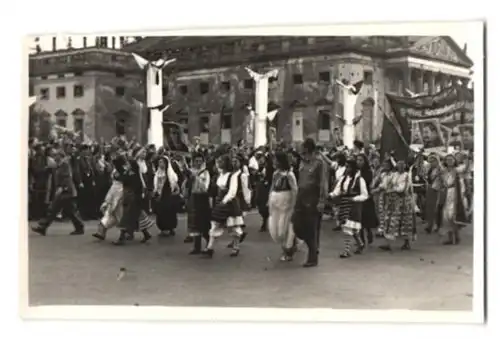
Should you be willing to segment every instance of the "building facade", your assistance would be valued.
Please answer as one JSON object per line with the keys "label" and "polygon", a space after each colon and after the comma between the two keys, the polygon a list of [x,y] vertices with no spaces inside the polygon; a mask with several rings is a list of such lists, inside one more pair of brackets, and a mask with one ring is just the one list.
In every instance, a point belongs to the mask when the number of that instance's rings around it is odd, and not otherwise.
{"label": "building facade", "polygon": [[[356,128],[357,138],[374,143],[380,138],[384,112],[388,107],[385,97],[386,93],[405,95],[407,89],[415,93],[434,93],[447,86],[453,81],[467,82],[471,75],[472,62],[450,37],[437,36],[403,37],[375,36],[343,37],[322,36],[214,37],[192,37],[149,37],[123,47],[121,51],[105,49],[87,49],[76,52],[69,62],[68,52],[58,52],[60,56],[39,54],[30,58],[30,74],[36,95],[40,95],[49,82],[53,82],[54,98],[45,103],[40,99],[41,105],[55,120],[64,115],[60,110],[70,115],[77,109],[85,112],[84,129],[89,136],[109,138],[113,133],[121,132],[120,124],[129,126],[128,133],[144,138],[147,123],[144,118],[144,108],[136,103],[144,100],[144,76],[128,53],[133,52],[151,60],[161,57],[174,57],[178,60],[164,71],[164,100],[171,105],[164,115],[164,120],[172,120],[183,124],[190,139],[199,135],[205,143],[235,142],[246,138],[245,125],[248,115],[248,106],[254,104],[254,84],[244,66],[260,72],[277,68],[280,74],[269,81],[269,110],[278,109],[276,124],[277,138],[286,141],[301,141],[308,136],[324,144],[332,141],[333,129],[342,127],[343,101],[334,80],[344,80],[350,83],[364,82],[355,110],[363,116]],[[64,78],[69,87],[77,85],[75,81],[86,81],[89,97],[76,100],[70,106],[61,106],[57,96],[60,74],[83,68],[81,76]],[[41,60],[66,57],[66,63]],[[124,87],[123,97],[113,92],[120,86]],[[47,79],[39,78],[44,73]],[[107,101],[100,97],[107,95]]]}
{"label": "building facade", "polygon": [[144,89],[142,72],[134,67],[135,62],[129,53],[113,49],[92,47],[91,48],[64,50],[38,53],[30,56],[29,63],[30,76],[29,87],[30,94],[38,97],[35,109],[43,119],[47,119],[60,126],[67,128],[76,132],[81,131],[88,137],[95,140],[103,139],[109,140],[118,134],[123,134],[141,140],[145,138],[146,121],[144,108],[141,102]]}

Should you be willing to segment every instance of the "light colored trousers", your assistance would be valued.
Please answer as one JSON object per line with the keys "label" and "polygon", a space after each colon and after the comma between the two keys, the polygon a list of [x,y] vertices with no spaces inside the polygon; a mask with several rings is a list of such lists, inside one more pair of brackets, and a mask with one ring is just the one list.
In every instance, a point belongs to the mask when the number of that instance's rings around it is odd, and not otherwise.
{"label": "light colored trousers", "polygon": [[273,241],[281,245],[282,248],[289,249],[293,247],[295,235],[293,231],[293,227],[291,221],[294,205],[293,197],[291,191],[285,191],[277,192],[271,191],[269,199],[269,213],[268,226],[269,232]]}

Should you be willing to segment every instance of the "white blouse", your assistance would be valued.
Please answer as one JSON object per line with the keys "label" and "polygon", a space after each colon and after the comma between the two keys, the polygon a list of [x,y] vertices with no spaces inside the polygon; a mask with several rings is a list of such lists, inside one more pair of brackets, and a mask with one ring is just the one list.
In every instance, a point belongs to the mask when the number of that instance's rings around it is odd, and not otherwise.
{"label": "white blouse", "polygon": [[222,201],[223,204],[225,204],[236,197],[237,190],[238,186],[238,183],[237,176],[233,176],[230,174],[233,174],[228,172],[226,173],[221,173],[218,177],[216,183],[219,188],[225,188],[229,178],[229,186],[228,191],[224,197]]}
{"label": "white blouse", "polygon": [[[341,195],[342,193],[347,191],[351,183],[351,180],[355,180],[359,177],[360,190],[360,194],[352,198],[353,201],[360,202],[366,201],[369,197],[367,188],[365,180],[357,173],[354,178],[348,176],[344,182],[344,177],[339,179],[335,188],[333,192],[329,193],[331,197],[336,197]],[[341,186],[343,182],[343,187]]]}
{"label": "white blouse", "polygon": [[249,189],[249,185],[248,183],[249,179],[249,175],[244,170],[239,170],[233,173],[231,179],[235,178],[237,185],[238,183],[237,179],[240,173],[241,173],[241,179],[242,191],[243,197],[246,203],[249,204],[251,203],[251,190]]}

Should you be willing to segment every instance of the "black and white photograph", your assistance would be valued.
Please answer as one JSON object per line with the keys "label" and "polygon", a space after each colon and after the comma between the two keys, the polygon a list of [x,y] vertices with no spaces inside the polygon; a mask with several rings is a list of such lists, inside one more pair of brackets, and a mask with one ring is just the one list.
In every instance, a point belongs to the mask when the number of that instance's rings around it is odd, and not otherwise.
{"label": "black and white photograph", "polygon": [[[203,34],[202,29],[183,36],[169,32],[126,34],[43,34],[26,37],[27,75],[24,110],[26,115],[25,200],[21,236],[26,258],[26,277],[23,313],[26,318],[46,318],[60,307],[120,306],[132,308],[167,307],[175,320],[187,308],[216,308],[236,310],[259,309],[316,311],[416,311],[428,321],[442,321],[448,315],[464,322],[477,322],[483,312],[483,263],[483,199],[474,189],[484,169],[474,167],[474,154],[482,151],[482,121],[484,112],[474,109],[484,100],[475,87],[482,86],[482,33],[481,22],[454,23],[455,30],[425,29],[425,24],[416,24],[413,32],[403,35],[398,28],[349,31],[318,29],[316,34],[303,35],[283,30],[276,34],[237,33]],[[451,115],[456,118],[453,137],[445,126]],[[62,315],[68,319],[81,317],[73,307]],[[318,314],[321,321],[347,320]],[[211,319],[208,310],[200,319]],[[407,320],[413,316],[403,312],[401,316]]]}

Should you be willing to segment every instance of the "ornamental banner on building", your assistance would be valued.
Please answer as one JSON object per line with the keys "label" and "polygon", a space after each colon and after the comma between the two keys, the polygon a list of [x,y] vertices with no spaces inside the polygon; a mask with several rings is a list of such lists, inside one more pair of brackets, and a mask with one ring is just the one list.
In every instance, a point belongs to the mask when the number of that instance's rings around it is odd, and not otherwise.
{"label": "ornamental banner on building", "polygon": [[422,145],[424,149],[448,148],[473,150],[473,124],[474,120],[473,103],[473,90],[455,84],[434,95],[426,95],[414,97],[403,97],[387,95],[390,108],[385,113],[382,134],[382,153],[394,151],[398,157],[404,157],[408,152],[409,145],[414,144]]}

